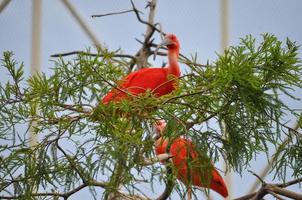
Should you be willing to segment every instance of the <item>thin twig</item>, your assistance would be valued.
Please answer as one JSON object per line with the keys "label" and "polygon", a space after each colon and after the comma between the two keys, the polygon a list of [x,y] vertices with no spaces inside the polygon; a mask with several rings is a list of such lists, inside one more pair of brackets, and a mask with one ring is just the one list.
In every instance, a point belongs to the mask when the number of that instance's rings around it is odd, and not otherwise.
{"label": "thin twig", "polygon": [[133,10],[139,22],[148,26],[152,28],[151,29],[155,30],[160,33],[162,31],[156,27],[152,22],[154,18],[156,2],[156,0],[151,0],[153,1],[149,2],[148,7],[150,7],[150,11],[149,16],[151,16],[148,21],[143,20],[140,15],[141,12],[137,9],[133,1],[134,0],[130,0],[132,6],[132,10]]}
{"label": "thin twig", "polygon": [[[134,95],[126,90],[130,88],[122,89],[117,85],[115,85],[109,82],[109,81],[99,74],[98,76],[105,82],[110,86],[115,89],[119,91],[121,93],[127,94],[129,97],[133,97]],[[97,70],[92,66],[93,71],[96,73],[97,73]],[[116,95],[118,95],[117,93]]]}
{"label": "thin twig", "polygon": [[60,53],[51,55],[51,57],[62,57],[66,56],[82,54],[83,55],[93,56],[97,56],[102,57],[110,55],[112,57],[128,58],[134,60],[135,60],[135,57],[131,55],[125,54],[107,54],[91,53],[83,51],[70,51],[72,52]]}
{"label": "thin twig", "polygon": [[265,181],[258,175],[254,172],[250,170],[247,171],[258,178],[258,180],[263,184],[261,185],[266,185]]}
{"label": "thin twig", "polygon": [[[114,15],[125,14],[125,13],[134,12],[134,10],[132,9],[129,10],[117,12],[108,13],[104,14],[92,15],[91,17],[93,18],[98,17],[102,17]],[[143,12],[139,11],[137,11],[141,13]]]}
{"label": "thin twig", "polygon": [[88,114],[88,115],[92,113],[92,110],[88,109],[80,108],[77,107],[79,106],[73,105],[64,104],[62,105],[57,105],[59,106],[68,110],[69,110],[81,113]]}
{"label": "thin twig", "polygon": [[185,97],[197,95],[202,94],[208,91],[208,89],[199,91],[196,92],[188,93],[180,95],[173,97],[170,98],[163,102],[163,104],[166,104],[172,101],[173,100],[174,100]]}

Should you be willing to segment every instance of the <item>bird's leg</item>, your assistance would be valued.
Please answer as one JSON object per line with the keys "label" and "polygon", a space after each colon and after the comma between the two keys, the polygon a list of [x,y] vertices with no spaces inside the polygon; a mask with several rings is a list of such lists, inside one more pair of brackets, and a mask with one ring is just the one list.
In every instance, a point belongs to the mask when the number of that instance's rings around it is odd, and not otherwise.
{"label": "bird's leg", "polygon": [[189,187],[187,191],[188,200],[191,200],[192,198],[192,187]]}

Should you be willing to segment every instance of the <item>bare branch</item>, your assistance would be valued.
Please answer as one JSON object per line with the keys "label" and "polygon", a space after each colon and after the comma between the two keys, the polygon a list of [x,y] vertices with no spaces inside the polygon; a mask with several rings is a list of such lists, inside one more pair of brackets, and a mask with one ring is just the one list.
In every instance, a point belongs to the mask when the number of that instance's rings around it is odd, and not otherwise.
{"label": "bare branch", "polygon": [[132,7],[134,11],[139,22],[143,23],[143,24],[147,25],[147,27],[144,36],[144,42],[140,50],[136,53],[135,58],[136,56],[136,63],[135,63],[134,63],[130,66],[129,71],[132,71],[134,64],[138,65],[137,66],[137,70],[141,69],[147,66],[148,57],[151,55],[150,46],[151,48],[150,44],[152,44],[152,40],[150,43],[150,40],[155,30],[159,32],[161,32],[154,24],[154,20],[156,4],[157,0],[151,0],[148,5],[148,6],[150,9],[148,20],[148,22],[145,21],[141,19],[140,15],[137,8],[136,9],[135,5],[132,0],[131,1]]}
{"label": "bare branch", "polygon": [[302,182],[302,178],[300,178],[290,181],[286,183],[278,184],[268,184],[263,181],[258,175],[252,172],[250,172],[254,175],[263,183],[262,187],[256,192],[234,199],[235,200],[248,200],[252,199],[253,200],[257,200],[262,199],[265,195],[270,194],[274,196],[277,195],[281,195],[281,196],[290,198],[295,199],[300,199],[302,200],[302,195],[288,190],[283,188],[299,183],[301,183]]}
{"label": "bare branch", "polygon": [[287,197],[298,200],[302,200],[302,194],[299,194],[288,190],[283,188],[278,187],[274,187],[274,186],[269,189],[269,190],[277,194]]}
{"label": "bare branch", "polygon": [[[24,101],[21,97],[20,99],[7,99],[6,101],[2,102],[0,101],[1,104],[4,104],[0,106],[4,106],[7,104],[13,104],[18,103]],[[3,107],[0,107],[1,108]]]}
{"label": "bare branch", "polygon": [[137,16],[138,21],[148,26],[150,28],[148,29],[147,27],[147,31],[146,33],[150,31],[151,30],[155,31],[155,30],[160,33],[161,32],[154,24],[155,9],[157,0],[151,0],[146,7],[146,8],[149,7],[150,9],[150,11],[148,21],[143,20],[140,15],[141,12],[137,9],[133,1],[134,0],[130,0],[133,9],[131,9],[135,12],[136,18]]}
{"label": "bare branch", "polygon": [[65,104],[61,105],[57,105],[68,110],[74,111],[76,112],[83,113],[88,115],[92,113],[92,110],[83,108],[78,108],[78,106],[72,105]]}
{"label": "bare branch", "polygon": [[[132,9],[129,10],[117,12],[115,12],[104,14],[94,15],[90,16],[93,18],[98,17],[103,17],[113,15],[126,14],[124,13],[134,12],[134,10]],[[136,11],[141,13],[143,12],[140,11]]]}
{"label": "bare branch", "polygon": [[290,186],[295,184],[300,183],[302,182],[302,178],[299,178],[285,183],[280,184],[276,184],[277,186],[282,188]]}
{"label": "bare branch", "polygon": [[[106,183],[95,181],[91,181],[87,183],[84,183],[75,188],[74,189],[64,193],[57,192],[53,192],[35,193],[31,194],[32,196],[39,197],[46,196],[61,197],[65,199],[69,198],[72,195],[78,192],[88,186],[91,186],[104,188],[106,187]],[[17,196],[0,196],[0,199],[22,199],[22,197],[25,198],[21,195]]]}
{"label": "bare branch", "polygon": [[[181,53],[179,55],[179,62],[184,64],[197,66],[200,67],[206,67],[210,65],[207,64],[203,64],[195,62],[192,62],[188,57]],[[157,54],[155,55],[162,56],[167,56],[167,53],[163,52],[157,52]],[[157,47],[158,45],[159,44],[150,43],[149,46],[152,47]],[[144,42],[143,42],[136,38],[135,40],[141,44],[144,45]],[[160,47],[160,49],[167,50],[167,48],[165,47]],[[155,53],[154,51],[150,51],[150,54],[154,54]]]}
{"label": "bare branch", "polygon": [[262,184],[262,185],[266,185],[265,181],[258,175],[254,172],[250,170],[247,171],[249,172],[253,175],[257,177],[258,179]]}
{"label": "bare branch", "polygon": [[[108,56],[108,55],[96,53],[92,53],[81,51],[71,51],[73,52],[60,53],[51,55],[51,57],[62,57],[66,56],[82,54],[83,55],[93,56],[97,56],[101,57]],[[135,60],[135,57],[131,55],[123,54],[113,54],[109,56],[113,57],[128,58],[134,60]]]}
{"label": "bare branch", "polygon": [[276,199],[281,200],[285,200],[285,199],[275,193],[271,191],[269,191],[267,192],[276,198]]}

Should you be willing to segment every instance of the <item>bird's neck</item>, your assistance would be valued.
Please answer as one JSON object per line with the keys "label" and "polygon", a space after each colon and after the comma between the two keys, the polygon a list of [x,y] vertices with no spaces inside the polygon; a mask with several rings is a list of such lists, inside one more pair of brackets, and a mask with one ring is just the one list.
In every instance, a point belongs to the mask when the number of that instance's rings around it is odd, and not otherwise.
{"label": "bird's neck", "polygon": [[178,49],[172,49],[168,51],[168,58],[169,64],[168,69],[168,73],[171,74],[175,75],[177,77],[181,76],[180,75],[180,69],[178,61],[179,51]]}

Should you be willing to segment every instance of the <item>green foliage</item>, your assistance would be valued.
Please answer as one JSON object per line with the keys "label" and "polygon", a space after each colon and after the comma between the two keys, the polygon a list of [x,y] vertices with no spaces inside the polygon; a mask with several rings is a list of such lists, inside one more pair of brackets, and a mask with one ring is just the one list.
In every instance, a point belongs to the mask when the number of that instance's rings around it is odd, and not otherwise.
{"label": "green foliage", "polygon": [[[70,191],[83,184],[90,187],[91,191],[95,196],[94,187],[103,187],[105,196],[118,189],[120,185],[131,194],[140,192],[137,186],[138,178],[153,185],[155,177],[160,173],[160,179],[165,178],[165,173],[159,165],[143,166],[144,159],[154,156],[153,149],[154,142],[151,138],[152,126],[156,119],[163,118],[168,122],[165,137],[172,139],[182,135],[188,135],[203,154],[207,154],[214,161],[224,158],[231,169],[240,173],[259,152],[267,152],[268,146],[272,144],[277,147],[283,140],[284,134],[289,134],[283,120],[289,113],[297,115],[280,97],[287,96],[295,101],[294,88],[301,88],[301,63],[297,55],[298,47],[288,39],[284,45],[272,35],[265,34],[261,43],[257,46],[255,39],[248,35],[238,46],[231,47],[212,64],[202,67],[195,65],[195,57],[185,66],[191,69],[193,73],[182,76],[179,81],[180,89],[171,94],[156,99],[149,91],[146,95],[133,97],[131,101],[123,101],[118,104],[101,105],[100,100],[126,73],[129,63],[125,59],[113,57],[113,52],[100,52],[101,56],[78,55],[75,59],[67,61],[61,58],[55,61],[52,75],[39,74],[24,80],[23,64],[19,65],[13,58],[13,53],[5,52],[1,61],[2,67],[6,68],[12,80],[0,86],[0,156],[0,189],[3,194],[21,195],[20,198],[29,199],[40,191]],[[295,176],[301,176],[301,137],[297,133],[286,144],[278,149],[279,159],[274,166],[281,177],[288,166]],[[30,125],[41,141],[36,146],[29,148],[28,132]]]}
{"label": "green foliage", "polygon": [[[289,108],[287,104],[283,103],[280,97],[288,96],[296,101],[296,99],[290,92],[297,88],[301,88],[301,64],[297,56],[298,47],[288,39],[284,48],[281,42],[274,36],[264,33],[262,42],[257,47],[255,39],[248,35],[239,45],[228,49],[218,59],[213,65],[209,65],[203,68],[192,67],[194,74],[185,78],[183,87],[188,95],[179,100],[171,101],[168,103],[180,103],[184,105],[181,109],[187,110],[184,114],[186,120],[193,115],[200,122],[207,122],[211,121],[211,123],[204,123],[203,128],[207,128],[207,132],[199,131],[195,131],[190,135],[198,141],[205,141],[211,150],[210,154],[217,155],[217,149],[224,155],[229,165],[239,172],[245,167],[254,156],[255,153],[261,151],[267,152],[268,144],[278,144],[281,139],[283,126],[282,119],[287,114],[292,113],[296,115],[293,110]],[[293,168],[300,171],[298,164]],[[222,125],[218,129],[217,124]]]}

